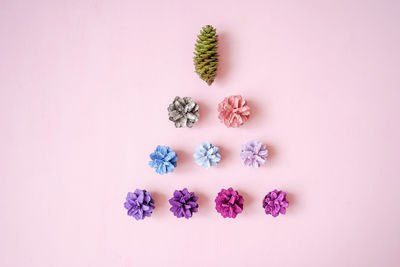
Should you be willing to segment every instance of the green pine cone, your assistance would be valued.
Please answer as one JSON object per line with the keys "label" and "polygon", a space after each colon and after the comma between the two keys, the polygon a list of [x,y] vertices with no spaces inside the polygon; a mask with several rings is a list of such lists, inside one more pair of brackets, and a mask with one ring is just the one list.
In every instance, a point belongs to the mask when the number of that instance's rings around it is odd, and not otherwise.
{"label": "green pine cone", "polygon": [[195,45],[195,55],[194,59],[195,71],[200,77],[202,79],[207,82],[208,86],[212,84],[215,78],[217,70],[218,62],[218,54],[217,49],[218,39],[218,35],[216,35],[216,29],[211,26],[212,25],[207,25],[201,30]]}

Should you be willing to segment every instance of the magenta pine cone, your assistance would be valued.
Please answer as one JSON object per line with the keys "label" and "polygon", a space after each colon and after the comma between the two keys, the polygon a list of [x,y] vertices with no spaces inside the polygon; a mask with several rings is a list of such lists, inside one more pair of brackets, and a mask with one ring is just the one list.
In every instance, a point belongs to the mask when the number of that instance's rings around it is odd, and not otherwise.
{"label": "magenta pine cone", "polygon": [[244,145],[242,145],[240,156],[246,166],[251,166],[255,168],[259,167],[265,163],[268,155],[268,150],[265,144],[262,143],[257,141],[253,140]]}
{"label": "magenta pine cone", "polygon": [[225,218],[229,217],[230,218],[235,218],[238,214],[242,212],[243,208],[244,199],[238,192],[231,188],[227,189],[222,189],[218,194],[215,200],[216,206],[216,210]]}
{"label": "magenta pine cone", "polygon": [[286,192],[282,191],[279,191],[275,189],[274,191],[268,193],[265,197],[263,201],[263,207],[265,211],[266,214],[270,214],[274,217],[276,217],[280,214],[286,214],[286,209],[289,205],[289,201],[286,198]]}

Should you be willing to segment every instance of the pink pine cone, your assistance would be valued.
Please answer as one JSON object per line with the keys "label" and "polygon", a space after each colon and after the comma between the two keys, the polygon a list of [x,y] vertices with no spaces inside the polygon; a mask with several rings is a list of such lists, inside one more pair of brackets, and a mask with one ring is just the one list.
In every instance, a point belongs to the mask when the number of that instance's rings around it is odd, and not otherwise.
{"label": "pink pine cone", "polygon": [[244,124],[248,119],[250,115],[250,108],[247,104],[246,100],[240,95],[230,96],[225,98],[218,106],[219,117],[220,121],[224,123],[228,127],[238,127]]}

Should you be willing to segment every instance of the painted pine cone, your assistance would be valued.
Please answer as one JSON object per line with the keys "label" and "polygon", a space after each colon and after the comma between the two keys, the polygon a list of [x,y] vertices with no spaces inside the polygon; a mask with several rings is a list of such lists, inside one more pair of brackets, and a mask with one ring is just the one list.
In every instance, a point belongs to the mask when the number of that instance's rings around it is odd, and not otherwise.
{"label": "painted pine cone", "polygon": [[256,168],[260,167],[262,165],[266,162],[268,154],[268,150],[266,145],[258,141],[254,140],[253,140],[244,145],[242,145],[240,156],[246,166],[250,166]]}
{"label": "painted pine cone", "polygon": [[213,166],[217,166],[220,160],[221,160],[221,156],[219,153],[219,148],[208,142],[204,142],[196,148],[196,153],[193,154],[194,159],[195,157],[195,162],[200,166],[202,166],[207,169]]}
{"label": "painted pine cone", "polygon": [[194,59],[195,71],[199,76],[203,80],[209,85],[213,83],[217,72],[218,62],[218,54],[217,50],[218,40],[218,36],[216,33],[216,29],[211,26],[212,25],[207,25],[201,30],[195,45],[195,55]]}
{"label": "painted pine cone", "polygon": [[223,123],[228,127],[238,127],[244,124],[248,119],[250,115],[250,108],[247,104],[246,100],[240,95],[231,96],[227,97],[218,105],[219,119]]}
{"label": "painted pine cone", "polygon": [[228,188],[230,189],[222,189],[218,194],[215,200],[216,206],[216,210],[225,218],[236,218],[237,214],[241,213],[243,210],[244,199],[237,191],[232,188]]}
{"label": "painted pine cone", "polygon": [[124,206],[127,210],[128,215],[133,217],[137,220],[143,220],[146,216],[150,217],[155,207],[154,201],[151,196],[151,193],[147,192],[146,190],[136,189],[135,192],[128,192]]}
{"label": "painted pine cone", "polygon": [[200,115],[199,112],[199,107],[197,103],[193,101],[190,97],[184,97],[182,98],[177,96],[171,104],[169,105],[168,110],[169,120],[174,122],[176,128],[187,127],[191,128],[195,122],[197,122]]}
{"label": "painted pine cone", "polygon": [[279,191],[275,189],[275,190],[268,193],[265,197],[263,201],[263,207],[265,210],[265,214],[270,214],[274,217],[276,217],[280,214],[286,214],[286,209],[289,205],[289,201],[286,198],[286,192],[282,191]]}
{"label": "painted pine cone", "polygon": [[174,168],[178,167],[177,166],[177,154],[170,147],[166,146],[162,146],[158,145],[156,149],[153,153],[150,154],[150,157],[151,161],[149,161],[149,166],[155,169],[156,173],[160,174],[161,175],[169,173],[174,171]]}
{"label": "painted pine cone", "polygon": [[187,188],[182,189],[184,190],[175,190],[173,197],[168,201],[171,205],[170,211],[177,217],[179,218],[184,217],[187,219],[191,218],[193,214],[194,213],[198,211],[198,206],[197,202],[198,198],[194,193],[195,192],[189,192]]}

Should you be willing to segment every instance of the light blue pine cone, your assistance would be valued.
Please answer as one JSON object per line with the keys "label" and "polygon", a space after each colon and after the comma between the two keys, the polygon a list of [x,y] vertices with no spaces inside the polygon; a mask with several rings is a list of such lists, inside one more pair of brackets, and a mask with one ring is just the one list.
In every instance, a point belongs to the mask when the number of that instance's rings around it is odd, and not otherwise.
{"label": "light blue pine cone", "polygon": [[221,158],[221,156],[219,153],[219,148],[208,142],[204,142],[196,148],[196,153],[193,154],[194,157],[197,164],[207,169],[211,167],[212,166],[216,166],[219,162]]}

